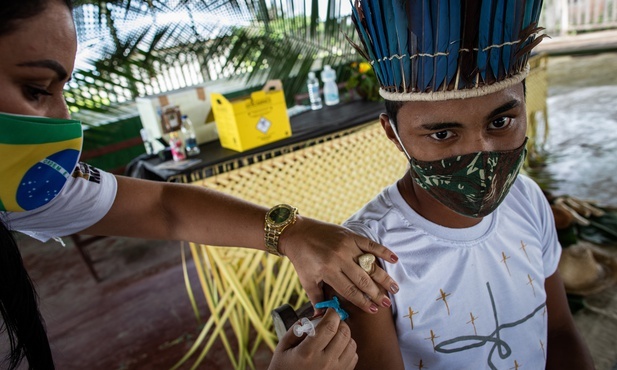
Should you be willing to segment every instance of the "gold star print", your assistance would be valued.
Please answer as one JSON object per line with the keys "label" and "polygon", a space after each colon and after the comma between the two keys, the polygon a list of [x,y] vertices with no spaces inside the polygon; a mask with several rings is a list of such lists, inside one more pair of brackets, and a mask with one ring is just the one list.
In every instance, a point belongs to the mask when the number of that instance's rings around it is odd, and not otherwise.
{"label": "gold star print", "polygon": [[450,312],[448,304],[446,299],[450,294],[451,293],[446,293],[442,290],[444,289],[440,289],[440,297],[436,299],[436,301],[440,300],[444,300],[443,301],[447,309],[448,315],[450,315]]}
{"label": "gold star print", "polygon": [[476,331],[475,320],[478,318],[473,316],[472,312],[470,312],[470,321],[467,322],[467,324],[471,323],[474,329],[474,335],[477,335],[477,329]]}
{"label": "gold star print", "polygon": [[522,240],[521,243],[521,248],[519,249],[522,249],[526,256],[528,260],[528,262],[529,260],[530,262],[529,257],[526,251],[526,245]]}
{"label": "gold star print", "polygon": [[545,358],[546,360],[546,353],[544,347],[544,345],[541,339],[540,342],[540,346],[543,353],[544,360]]}
{"label": "gold star print", "polygon": [[535,291],[534,284],[533,286],[533,281],[534,281],[528,273],[528,283],[526,284],[531,285],[533,291],[534,297],[536,296]]}
{"label": "gold star print", "polygon": [[510,368],[510,370],[518,370],[521,365],[515,360],[514,363],[514,367]]}
{"label": "gold star print", "polygon": [[507,269],[509,275],[511,276],[511,274],[509,270],[509,268],[507,264],[507,259],[511,258],[507,256],[506,257],[505,252],[502,252],[502,258],[501,263],[502,261],[505,265]]}
{"label": "gold star print", "polygon": [[414,328],[413,319],[413,315],[420,313],[411,309],[411,307],[409,307],[408,310],[408,315],[404,315],[404,317],[408,317],[410,320],[411,329],[413,330]]}
{"label": "gold star print", "polygon": [[415,365],[417,368],[421,370],[421,369],[425,369],[425,367],[424,367],[422,359],[421,358],[418,365]]}
{"label": "gold star print", "polygon": [[431,328],[430,332],[431,336],[427,338],[423,338],[426,340],[431,340],[434,351],[435,353],[435,339],[440,337],[438,335],[437,337]]}

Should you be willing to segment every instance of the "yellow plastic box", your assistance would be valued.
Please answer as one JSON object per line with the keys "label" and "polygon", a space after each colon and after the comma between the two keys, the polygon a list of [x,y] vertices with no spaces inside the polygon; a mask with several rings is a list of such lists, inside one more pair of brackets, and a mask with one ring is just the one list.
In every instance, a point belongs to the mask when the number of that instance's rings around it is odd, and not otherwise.
{"label": "yellow plastic box", "polygon": [[221,94],[217,93],[211,93],[212,109],[221,145],[226,148],[241,152],[280,140],[289,137],[292,133],[283,91],[281,80],[273,80],[267,82],[262,90],[254,92],[247,96],[230,101]]}

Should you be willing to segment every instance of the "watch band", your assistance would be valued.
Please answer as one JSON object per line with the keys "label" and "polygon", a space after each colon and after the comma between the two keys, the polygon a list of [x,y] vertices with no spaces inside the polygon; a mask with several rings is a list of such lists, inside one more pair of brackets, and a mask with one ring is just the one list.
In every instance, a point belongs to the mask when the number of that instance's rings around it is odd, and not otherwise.
{"label": "watch band", "polygon": [[267,227],[265,229],[265,243],[266,251],[271,254],[279,256],[284,256],[278,251],[278,246],[279,238],[281,233],[277,231]]}

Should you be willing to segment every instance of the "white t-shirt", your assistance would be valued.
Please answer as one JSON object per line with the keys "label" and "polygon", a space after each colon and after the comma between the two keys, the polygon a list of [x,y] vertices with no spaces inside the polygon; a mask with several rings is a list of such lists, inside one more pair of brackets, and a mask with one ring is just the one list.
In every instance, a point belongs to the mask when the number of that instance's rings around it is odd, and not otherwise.
{"label": "white t-shirt", "polygon": [[19,231],[32,237],[44,242],[50,239],[69,235],[83,230],[97,223],[110,209],[116,196],[117,182],[113,175],[83,163],[79,163],[57,197],[47,204],[34,210],[22,212],[0,212],[0,216],[9,230]]}
{"label": "white t-shirt", "polygon": [[407,205],[395,184],[388,187],[345,223],[347,227],[392,249],[400,257],[397,264],[382,263],[385,269],[400,285],[400,291],[391,297],[396,330],[406,369],[507,369],[514,368],[541,369],[545,367],[547,344],[547,325],[545,279],[556,271],[561,251],[554,227],[554,220],[548,203],[538,187],[530,178],[520,175],[502,204],[478,224],[470,228],[454,229],[441,226],[426,220]]}

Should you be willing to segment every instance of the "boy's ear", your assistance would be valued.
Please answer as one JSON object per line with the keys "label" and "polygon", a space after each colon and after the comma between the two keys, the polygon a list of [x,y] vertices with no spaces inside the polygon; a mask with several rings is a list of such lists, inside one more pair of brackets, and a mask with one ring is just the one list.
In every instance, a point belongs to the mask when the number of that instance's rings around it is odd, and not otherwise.
{"label": "boy's ear", "polygon": [[399,151],[403,152],[403,149],[395,134],[391,125],[389,117],[386,113],[382,113],[379,117],[381,125],[385,132],[389,140],[394,143],[395,146],[397,147]]}

